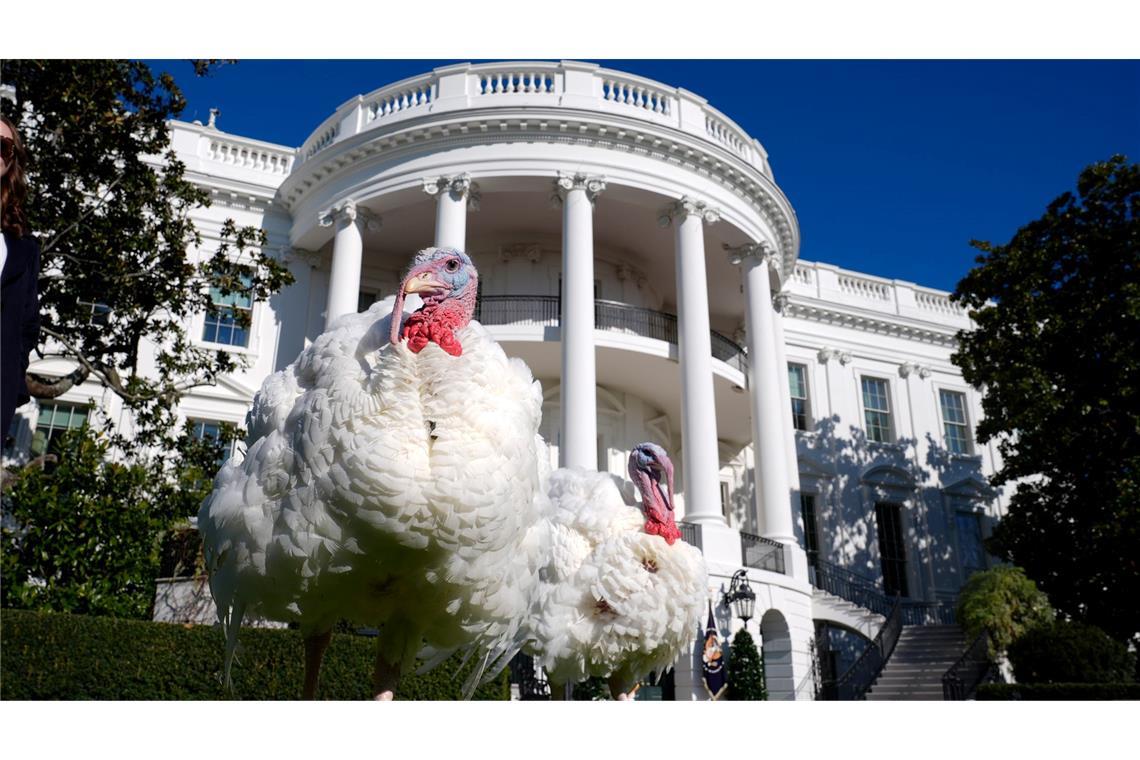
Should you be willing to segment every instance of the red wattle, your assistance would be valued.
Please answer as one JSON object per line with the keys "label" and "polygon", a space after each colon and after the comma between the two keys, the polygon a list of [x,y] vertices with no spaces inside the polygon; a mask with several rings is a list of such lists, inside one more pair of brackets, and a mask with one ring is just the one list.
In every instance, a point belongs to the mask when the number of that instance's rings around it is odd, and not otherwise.
{"label": "red wattle", "polygon": [[419,353],[430,342],[434,342],[450,355],[459,357],[462,353],[462,345],[453,333],[468,323],[463,314],[455,310],[438,308],[430,311],[420,310],[408,317],[402,329],[401,337],[407,339],[408,348],[414,353]]}

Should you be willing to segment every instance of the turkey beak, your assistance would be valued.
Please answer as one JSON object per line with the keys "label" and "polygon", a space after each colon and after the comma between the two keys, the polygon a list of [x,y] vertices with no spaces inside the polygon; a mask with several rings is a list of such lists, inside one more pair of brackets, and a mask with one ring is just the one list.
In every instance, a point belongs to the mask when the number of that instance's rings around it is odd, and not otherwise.
{"label": "turkey beak", "polygon": [[433,278],[429,272],[411,272],[405,279],[397,293],[391,317],[390,342],[394,344],[399,341],[399,332],[402,320],[404,302],[407,294],[412,293],[422,293],[433,291],[446,290],[446,285]]}
{"label": "turkey beak", "polygon": [[410,276],[406,281],[402,289],[403,296],[410,293],[423,293],[427,292],[447,289],[447,285],[432,277],[431,273],[426,272]]}

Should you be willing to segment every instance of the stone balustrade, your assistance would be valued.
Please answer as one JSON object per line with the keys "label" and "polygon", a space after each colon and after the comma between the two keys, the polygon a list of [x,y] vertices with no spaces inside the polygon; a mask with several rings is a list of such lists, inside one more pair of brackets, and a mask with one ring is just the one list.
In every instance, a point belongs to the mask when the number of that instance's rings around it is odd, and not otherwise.
{"label": "stone balustrade", "polygon": [[949,293],[919,286],[905,281],[880,278],[848,271],[827,264],[798,261],[784,290],[791,295],[802,295],[828,301],[834,305],[843,304],[864,310],[881,312],[909,318],[944,323],[948,321],[955,326],[966,328],[971,326],[967,311],[950,300]]}
{"label": "stone balustrade", "polygon": [[621,115],[675,128],[714,144],[770,177],[766,152],[754,138],[694,93],[647,79],[586,63],[564,62],[518,62],[456,65],[441,68],[387,86],[348,101],[320,125],[304,143],[299,154],[307,161],[333,144],[368,130],[383,127],[427,114],[437,114],[466,109],[525,106],[581,109]]}

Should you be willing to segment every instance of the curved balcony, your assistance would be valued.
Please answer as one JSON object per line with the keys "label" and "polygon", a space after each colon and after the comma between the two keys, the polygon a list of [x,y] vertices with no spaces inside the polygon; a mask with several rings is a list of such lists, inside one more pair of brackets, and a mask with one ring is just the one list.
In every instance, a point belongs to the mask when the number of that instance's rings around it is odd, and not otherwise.
{"label": "curved balcony", "polygon": [[[484,325],[513,325],[524,324],[553,327],[560,325],[561,303],[558,296],[511,295],[507,296],[481,296],[476,308],[475,319]],[[674,345],[678,344],[677,315],[633,306],[619,302],[595,299],[595,329],[619,332],[662,341]],[[747,359],[743,348],[728,338],[715,331],[710,331],[712,357],[747,375]]]}
{"label": "curved balcony", "polygon": [[299,162],[307,161],[335,143],[363,132],[430,113],[435,114],[456,110],[522,106],[556,107],[616,114],[679,130],[713,144],[771,178],[765,149],[733,121],[695,94],[648,79],[582,62],[564,61],[560,62],[501,62],[447,66],[394,83],[346,102],[311,134],[299,151]]}

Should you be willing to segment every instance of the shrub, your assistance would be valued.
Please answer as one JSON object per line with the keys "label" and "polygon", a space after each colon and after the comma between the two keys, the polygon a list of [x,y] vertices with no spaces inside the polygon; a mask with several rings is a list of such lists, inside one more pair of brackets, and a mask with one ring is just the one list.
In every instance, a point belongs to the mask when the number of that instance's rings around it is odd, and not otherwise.
{"label": "shrub", "polygon": [[1025,574],[1021,567],[1001,566],[972,574],[962,590],[958,599],[957,618],[971,640],[985,630],[989,631],[994,653],[1004,651],[1026,631],[1037,625],[1051,622],[1054,618],[1054,612],[1047,598]]}
{"label": "shrub", "polygon": [[746,629],[740,629],[733,638],[727,666],[728,698],[733,701],[754,700],[767,700],[763,662],[752,637]]}
{"label": "shrub", "polygon": [[151,498],[151,479],[146,467],[107,462],[108,443],[86,428],[66,433],[59,444],[59,465],[50,472],[32,468],[19,474],[5,498],[0,567],[4,581],[0,593],[2,606],[140,618],[148,618],[159,561],[159,537],[172,518],[163,502]]}
{"label": "shrub", "polygon": [[1056,700],[1140,700],[1140,684],[1130,683],[1108,683],[1102,684],[1068,683],[1012,684],[980,684],[975,695],[978,701],[1003,701],[1016,700],[1033,701]]}
{"label": "shrub", "polygon": [[[303,643],[298,631],[278,629],[242,629],[233,674],[233,693],[228,693],[221,683],[223,637],[220,628],[159,623],[6,609],[0,612],[0,699],[195,700],[245,699],[260,700],[299,699],[303,675]],[[375,648],[374,638],[334,634],[323,663],[318,696],[323,699],[354,700],[369,699]],[[424,675],[409,674],[401,681],[396,697],[405,700],[453,700],[461,698],[461,687],[467,671],[458,669],[458,655]],[[497,700],[510,698],[506,671],[476,691],[474,699]]]}
{"label": "shrub", "polygon": [[1057,621],[1030,629],[1009,647],[1008,653],[1016,680],[1020,683],[1127,683],[1133,681],[1134,657],[1123,644],[1112,639],[1099,627],[1078,622]]}

